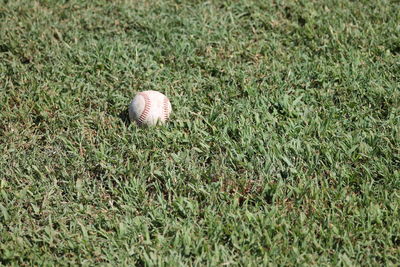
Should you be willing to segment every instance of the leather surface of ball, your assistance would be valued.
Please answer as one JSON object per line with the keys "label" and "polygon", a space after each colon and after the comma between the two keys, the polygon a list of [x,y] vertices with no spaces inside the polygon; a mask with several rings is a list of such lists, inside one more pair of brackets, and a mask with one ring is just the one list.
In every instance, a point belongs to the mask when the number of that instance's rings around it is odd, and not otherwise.
{"label": "leather surface of ball", "polygon": [[170,102],[168,98],[163,94],[157,91],[146,91],[140,92],[134,97],[129,106],[129,117],[131,121],[135,121],[139,126],[152,126],[165,123],[169,118],[172,111],[172,107]]}

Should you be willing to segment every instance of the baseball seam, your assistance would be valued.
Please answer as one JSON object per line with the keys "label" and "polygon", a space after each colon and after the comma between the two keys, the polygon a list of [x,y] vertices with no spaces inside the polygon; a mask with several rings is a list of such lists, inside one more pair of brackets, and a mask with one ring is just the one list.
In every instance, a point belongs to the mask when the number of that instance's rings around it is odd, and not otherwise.
{"label": "baseball seam", "polygon": [[168,110],[168,105],[169,99],[166,97],[164,97],[163,106],[163,117],[164,121],[167,121],[169,113]]}
{"label": "baseball seam", "polygon": [[142,92],[138,94],[140,95],[144,98],[145,104],[145,105],[144,109],[142,113],[138,119],[139,124],[142,124],[145,120],[146,118],[149,114],[151,106],[151,102],[149,97],[146,93]]}

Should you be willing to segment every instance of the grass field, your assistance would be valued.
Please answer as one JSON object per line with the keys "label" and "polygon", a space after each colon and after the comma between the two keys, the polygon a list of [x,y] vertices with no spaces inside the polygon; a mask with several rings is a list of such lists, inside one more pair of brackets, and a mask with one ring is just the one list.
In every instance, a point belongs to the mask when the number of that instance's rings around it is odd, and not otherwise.
{"label": "grass field", "polygon": [[[138,266],[179,266],[342,265],[396,265],[400,260],[400,4],[396,0],[269,1],[188,1],[152,0],[112,1],[0,0],[0,265],[29,266],[75,265]],[[158,90],[170,97],[173,108],[172,120],[165,126],[143,129],[127,122],[127,107],[135,93],[143,90]]]}

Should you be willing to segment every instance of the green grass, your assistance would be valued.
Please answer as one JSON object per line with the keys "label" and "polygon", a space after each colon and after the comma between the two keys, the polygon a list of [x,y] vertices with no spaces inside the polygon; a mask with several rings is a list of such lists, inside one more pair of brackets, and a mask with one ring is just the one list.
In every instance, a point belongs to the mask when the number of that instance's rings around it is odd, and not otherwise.
{"label": "green grass", "polygon": [[[0,265],[91,265],[125,266],[130,265],[200,266],[247,265],[396,265],[400,259],[400,3],[394,0],[270,1],[104,1],[0,0]],[[172,120],[165,126],[143,130],[127,122],[127,107],[136,92],[149,89],[161,91],[170,97],[173,108]]]}

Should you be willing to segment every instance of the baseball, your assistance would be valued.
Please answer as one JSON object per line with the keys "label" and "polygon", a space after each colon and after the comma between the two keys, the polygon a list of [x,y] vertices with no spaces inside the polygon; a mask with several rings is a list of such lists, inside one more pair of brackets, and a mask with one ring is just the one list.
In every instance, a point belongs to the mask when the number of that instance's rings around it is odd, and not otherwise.
{"label": "baseball", "polygon": [[167,97],[163,94],[157,91],[144,91],[140,92],[134,97],[129,106],[129,117],[131,121],[135,121],[139,126],[152,126],[165,123],[169,117],[172,111],[171,103]]}

